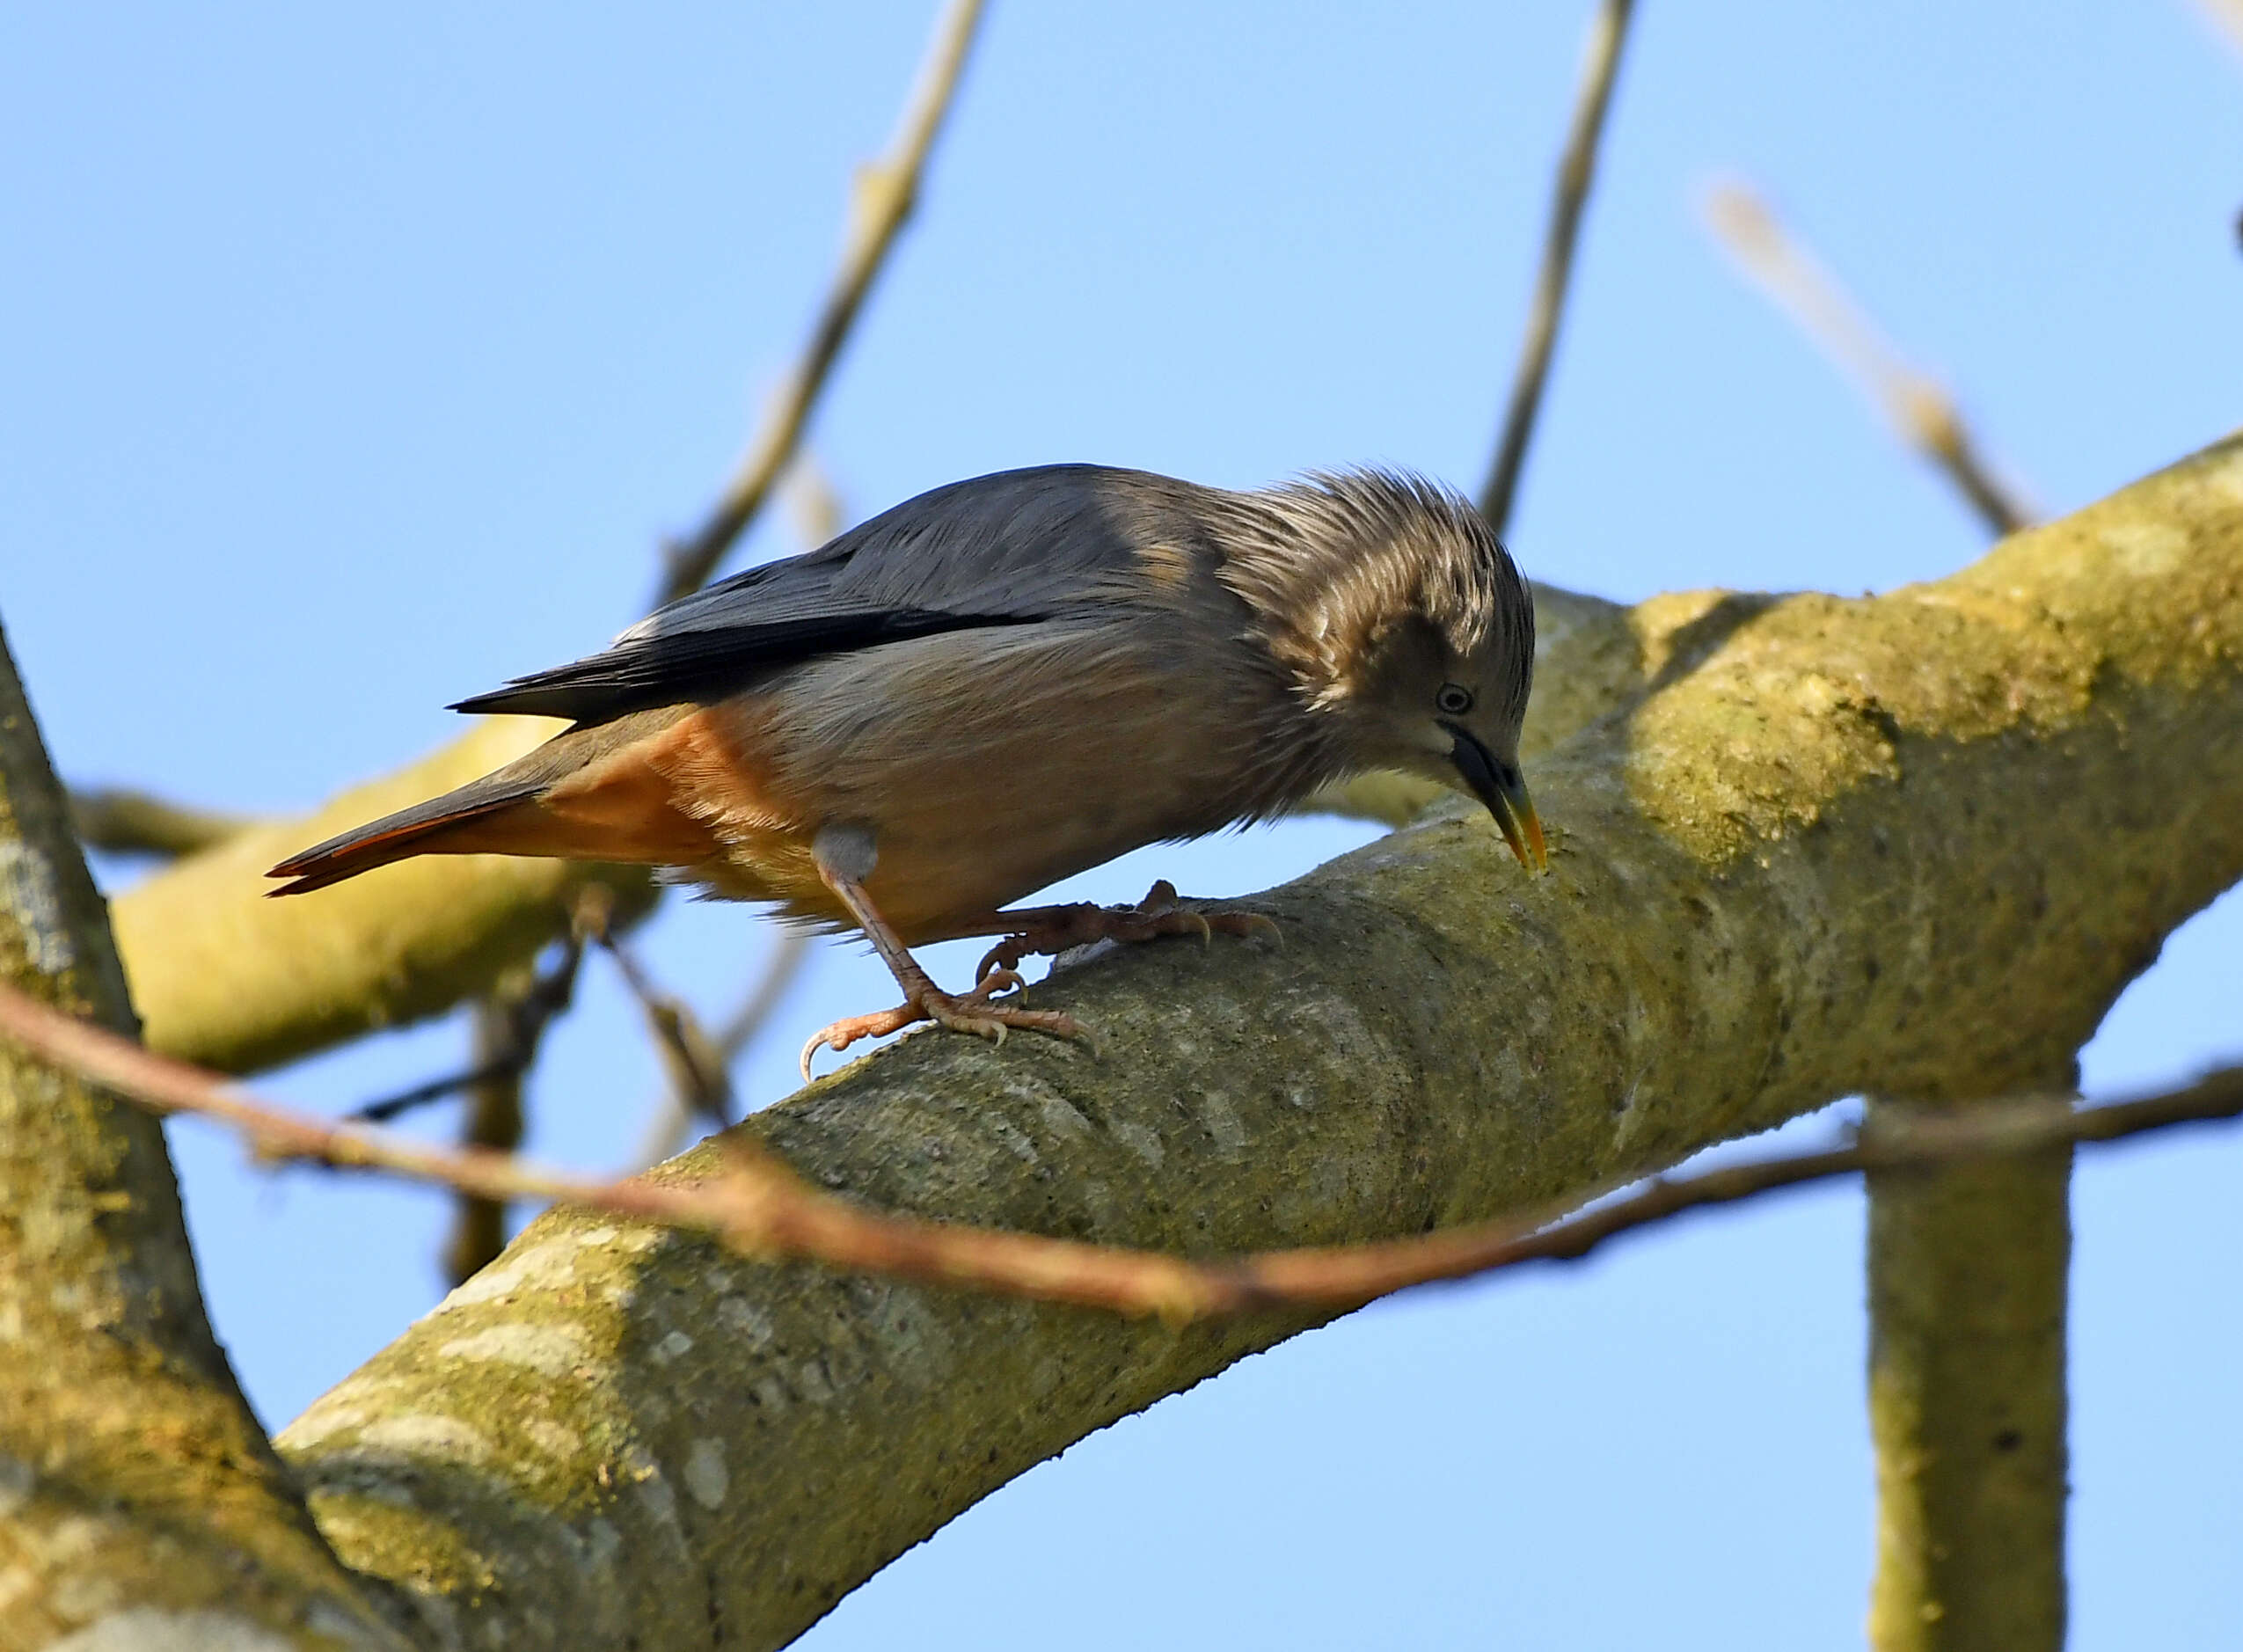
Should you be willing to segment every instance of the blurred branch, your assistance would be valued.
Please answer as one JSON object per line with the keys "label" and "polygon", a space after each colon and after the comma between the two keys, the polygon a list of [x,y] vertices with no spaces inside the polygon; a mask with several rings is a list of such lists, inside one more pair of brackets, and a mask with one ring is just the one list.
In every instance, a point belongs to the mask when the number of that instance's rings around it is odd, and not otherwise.
{"label": "blurred branch", "polygon": [[733,1093],[725,1059],[688,1004],[656,987],[632,954],[595,911],[586,919],[586,933],[610,954],[626,986],[643,1012],[673,1093],[683,1100],[693,1113],[721,1127],[731,1122]]}
{"label": "blurred branch", "polygon": [[786,474],[782,491],[797,541],[807,550],[815,550],[839,534],[846,524],[846,506],[814,453],[805,450],[799,452]]}
{"label": "blurred branch", "polygon": [[1554,194],[1526,331],[1497,450],[1480,495],[1480,510],[1500,537],[1507,529],[1563,314],[1582,218],[1593,181],[1596,156],[1620,57],[1633,9],[1632,0],[1602,0],[1588,40],[1571,125],[1559,166]]}
{"label": "blurred branch", "polygon": [[305,844],[461,785],[524,754],[555,730],[550,720],[495,716],[406,767],[338,794],[311,817],[256,825],[162,870],[111,902],[111,917],[149,1046],[208,1067],[245,1072],[448,1009],[483,993],[508,969],[529,967],[544,947],[567,932],[574,892],[594,881],[610,888],[627,911],[651,907],[656,887],[645,868],[498,857],[428,856],[381,868],[310,898],[272,901],[265,868]]}
{"label": "blurred branch", "polygon": [[479,1086],[526,1075],[550,1022],[570,1005],[581,961],[583,937],[574,932],[562,941],[562,953],[553,966],[510,992],[504,986],[477,1003],[478,1024],[471,1064],[464,1071],[406,1089],[357,1107],[346,1116],[355,1122],[386,1122],[420,1107]]}
{"label": "blurred branch", "polygon": [[[799,931],[780,926],[772,947],[737,1008],[717,1030],[711,1041],[719,1069],[727,1074],[760,1034],[801,975],[812,952],[811,937]],[[698,1110],[690,1090],[671,1081],[651,1108],[634,1162],[643,1168],[662,1161],[683,1149],[692,1121]]]}
{"label": "blurred branch", "polygon": [[888,153],[858,171],[853,187],[843,259],[801,355],[785,377],[743,461],[706,521],[690,537],[668,547],[657,605],[690,593],[705,584],[762,507],[792,457],[822,387],[895,239],[913,210],[927,157],[948,111],[983,9],[981,0],[950,0],[940,18]]}
{"label": "blurred branch", "polygon": [[[471,1048],[483,1070],[466,1087],[470,1105],[459,1137],[464,1146],[511,1155],[521,1146],[525,1127],[525,1078],[535,1045],[523,1047],[516,1034],[516,1004],[500,992],[478,1001],[472,1010]],[[447,1282],[456,1287],[495,1259],[504,1248],[507,1201],[485,1195],[462,1192],[455,1206],[452,1226],[441,1253]]]}
{"label": "blurred branch", "polygon": [[[386,1122],[416,1107],[464,1091],[470,1102],[459,1137],[467,1146],[509,1154],[519,1146],[525,1130],[525,1080],[548,1027],[570,1005],[582,956],[583,936],[575,931],[564,939],[560,956],[549,969],[536,975],[519,973],[473,1005],[470,1067],[464,1071],[419,1085],[357,1108],[348,1117],[354,1121]],[[446,1276],[456,1286],[494,1259],[505,1244],[505,1201],[463,1191],[442,1254]],[[603,912],[613,905],[603,889],[599,904]]]}
{"label": "blurred branch", "polygon": [[230,1124],[267,1158],[391,1172],[491,1200],[538,1198],[718,1234],[749,1255],[806,1257],[840,1268],[1183,1321],[1286,1305],[1350,1306],[1408,1287],[1541,1261],[1580,1259],[1611,1238],[1693,1210],[1864,1171],[1892,1172],[2023,1153],[2064,1143],[2106,1142],[2173,1125],[2243,1115],[2243,1067],[2224,1069],[2182,1090],[2079,1109],[2067,1098],[2028,1098],[1952,1113],[1881,1111],[1874,1127],[1844,1145],[1646,1182],[1626,1195],[1609,1184],[1526,1212],[1400,1240],[1273,1252],[1202,1263],[1155,1253],[878,1213],[808,1187],[747,1137],[723,1137],[725,1173],[701,1184],[589,1181],[478,1146],[446,1149],[284,1109],[0,985],[0,1030],[35,1055],[117,1091],[160,1114],[191,1114]]}
{"label": "blurred branch", "polygon": [[1764,199],[1746,183],[1731,180],[1711,186],[1702,202],[1706,224],[1746,275],[1876,402],[1903,439],[1940,470],[1996,536],[2010,534],[2035,521],[2035,513],[2013,486],[1997,477],[1947,388],[1899,355],[1829,270],[1781,223]]}
{"label": "blurred branch", "polygon": [[2230,47],[2243,55],[2243,0],[2197,0],[2196,9],[2222,36]]}
{"label": "blurred branch", "polygon": [[73,790],[69,796],[69,820],[77,839],[87,847],[110,852],[175,858],[210,847],[256,822],[252,817],[181,805],[146,792],[128,788],[85,788]]}

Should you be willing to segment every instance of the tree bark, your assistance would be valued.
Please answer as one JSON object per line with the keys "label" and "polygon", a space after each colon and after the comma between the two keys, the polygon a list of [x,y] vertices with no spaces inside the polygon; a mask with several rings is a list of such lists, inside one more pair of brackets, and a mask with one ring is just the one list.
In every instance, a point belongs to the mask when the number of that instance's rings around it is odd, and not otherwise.
{"label": "tree bark", "polygon": [[[108,1646],[403,1645],[372,1609],[378,1592],[344,1573],[312,1525],[293,1482],[259,1429],[208,1326],[160,1124],[151,1116],[0,1044],[0,1646],[30,1648],[80,1633]],[[134,1024],[103,906],[71,835],[65,806],[3,638],[0,641],[0,976],[52,1003],[128,1034]]]}
{"label": "tree bark", "polygon": [[1869,1645],[1878,1652],[2054,1652],[2064,1645],[2067,1605],[2064,1555],[2068,1465],[2065,1320],[2070,1253],[2069,1194],[2071,1152],[2067,1148],[2010,1160],[1869,1176],[1870,1414],[1878,1466],[1878,1551],[1869,1620]]}
{"label": "tree bark", "polygon": [[[1524,881],[1485,822],[1459,808],[1425,821],[1252,903],[1284,925],[1284,949],[1148,946],[1067,971],[1037,995],[1100,1028],[1106,1058],[1046,1041],[920,1036],[850,1068],[744,1125],[822,1186],[930,1216],[1205,1254],[1414,1233],[1648,1169],[1857,1092],[1958,1101],[2058,1067],[2175,926],[2243,873],[2243,448],[2228,442],[2062,523],[2017,537],[1965,574],[1875,599],[1677,597],[1613,618],[1604,640],[1628,667],[1620,705],[1540,759],[1531,775],[1556,840],[1553,874]],[[863,1578],[988,1492],[1086,1433],[1304,1327],[1316,1315],[1272,1315],[1186,1329],[763,1264],[690,1237],[555,1212],[281,1435],[321,1530],[346,1561],[410,1599],[423,1645],[779,1646]],[[691,1154],[659,1173],[691,1177],[708,1165]]]}

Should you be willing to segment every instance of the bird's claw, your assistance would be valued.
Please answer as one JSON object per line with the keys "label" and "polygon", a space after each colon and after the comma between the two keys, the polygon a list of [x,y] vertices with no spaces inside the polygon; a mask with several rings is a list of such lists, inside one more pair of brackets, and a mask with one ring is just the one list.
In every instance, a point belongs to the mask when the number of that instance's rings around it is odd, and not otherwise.
{"label": "bird's claw", "polygon": [[1204,913],[1187,904],[1171,882],[1161,879],[1133,906],[1058,908],[1059,915],[999,939],[977,965],[977,979],[996,971],[1012,972],[1029,954],[1056,954],[1101,940],[1134,944],[1171,935],[1192,935],[1209,947],[1216,932],[1250,939],[1265,935],[1282,944],[1282,932],[1275,921],[1260,913],[1229,911]]}
{"label": "bird's claw", "polygon": [[812,1057],[822,1046],[838,1053],[862,1038],[883,1036],[923,1021],[986,1038],[1001,1047],[1010,1029],[1019,1028],[1084,1042],[1096,1056],[1099,1042],[1088,1027],[1063,1012],[1030,1010],[1020,1005],[991,1002],[999,992],[1025,990],[1021,977],[1006,965],[986,971],[968,992],[952,995],[931,985],[914,994],[910,1001],[889,1010],[843,1019],[828,1026],[809,1040],[801,1053],[800,1066],[805,1082],[810,1080]]}

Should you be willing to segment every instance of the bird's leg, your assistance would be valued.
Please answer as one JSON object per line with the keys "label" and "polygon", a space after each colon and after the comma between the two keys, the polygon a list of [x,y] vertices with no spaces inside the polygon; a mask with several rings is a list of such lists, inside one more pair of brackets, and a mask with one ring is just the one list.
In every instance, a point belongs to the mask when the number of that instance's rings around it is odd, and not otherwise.
{"label": "bird's leg", "polygon": [[850,912],[903,990],[905,1002],[895,1009],[837,1020],[814,1036],[801,1052],[801,1071],[807,1080],[813,1055],[822,1045],[838,1052],[861,1038],[882,1036],[924,1020],[1002,1042],[1008,1028],[1020,1027],[1095,1043],[1087,1027],[1062,1012],[1032,1010],[990,1001],[997,992],[1024,985],[1009,967],[982,969],[975,987],[961,996],[946,992],[933,983],[871,901],[863,881],[870,874],[875,855],[870,834],[854,827],[820,830],[812,849],[822,880]]}
{"label": "bird's leg", "polygon": [[1084,903],[996,912],[946,926],[945,938],[993,934],[1004,937],[980,961],[976,978],[1012,974],[1024,958],[1034,954],[1056,954],[1102,939],[1135,943],[1169,935],[1195,935],[1208,943],[1216,932],[1244,938],[1261,934],[1280,938],[1276,923],[1262,914],[1229,911],[1200,912],[1184,903],[1173,885],[1162,879],[1136,905],[1103,907]]}

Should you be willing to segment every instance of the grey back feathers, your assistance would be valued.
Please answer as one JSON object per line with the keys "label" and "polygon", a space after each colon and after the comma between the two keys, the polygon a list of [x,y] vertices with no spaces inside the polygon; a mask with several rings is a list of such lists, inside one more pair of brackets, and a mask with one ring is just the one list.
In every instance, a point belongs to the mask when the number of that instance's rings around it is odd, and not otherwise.
{"label": "grey back feathers", "polygon": [[1305,698],[1341,691],[1348,663],[1406,616],[1430,624],[1452,652],[1472,654],[1500,633],[1516,677],[1501,690],[1523,714],[1532,655],[1532,608],[1517,570],[1469,502],[1437,484],[1407,473],[1372,470],[1316,475],[1257,493],[1226,492],[1137,471],[1070,464],[1012,471],[941,486],[870,519],[816,551],[751,569],[669,605],[620,635],[606,651],[459,703],[461,711],[526,713],[594,724],[654,705],[717,696],[807,660],[948,632],[1100,617],[1121,607],[1211,602],[1228,612],[1208,616],[1284,665]]}

